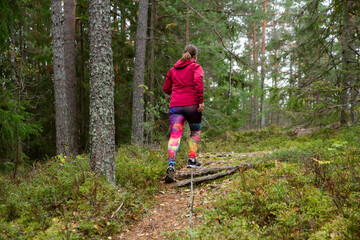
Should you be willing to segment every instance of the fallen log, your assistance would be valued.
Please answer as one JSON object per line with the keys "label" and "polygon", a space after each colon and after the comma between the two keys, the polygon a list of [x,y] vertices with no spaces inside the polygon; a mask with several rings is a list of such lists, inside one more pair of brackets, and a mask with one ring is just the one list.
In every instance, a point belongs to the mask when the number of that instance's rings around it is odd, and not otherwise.
{"label": "fallen log", "polygon": [[[211,180],[214,180],[225,176],[230,175],[234,173],[240,168],[244,170],[254,167],[252,165],[245,163],[243,164],[237,165],[232,168],[232,169],[227,171],[221,172],[211,175],[209,175],[201,177],[193,178],[193,183],[199,183]],[[191,179],[187,179],[173,184],[173,187],[183,187],[191,184]]]}
{"label": "fallen log", "polygon": [[[207,168],[196,171],[193,172],[193,177],[197,177],[211,174],[226,170],[231,170],[239,168],[243,166],[241,164],[239,165],[230,165],[218,167]],[[183,179],[191,177],[191,171],[187,171],[187,172],[177,172],[175,178],[180,180]]]}

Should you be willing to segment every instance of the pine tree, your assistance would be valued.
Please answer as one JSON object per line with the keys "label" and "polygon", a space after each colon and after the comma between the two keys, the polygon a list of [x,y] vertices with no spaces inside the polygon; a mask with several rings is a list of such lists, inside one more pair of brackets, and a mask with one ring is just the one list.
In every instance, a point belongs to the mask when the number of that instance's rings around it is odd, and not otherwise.
{"label": "pine tree", "polygon": [[[355,110],[357,93],[358,93],[356,85],[357,76],[355,72],[357,68],[357,63],[354,50],[356,49],[354,44],[355,30],[355,0],[345,0],[343,3],[343,25],[341,29],[342,62],[343,76],[341,81],[342,89],[340,94],[341,108],[341,119],[340,121],[342,125],[346,125],[348,120],[355,122]],[[348,111],[348,106],[351,108]]]}
{"label": "pine tree", "polygon": [[75,48],[75,11],[76,5],[75,0],[64,0],[64,5],[64,56],[66,60],[65,63],[66,83],[66,87],[68,114],[68,133],[69,151],[71,154],[75,154],[78,152],[79,140],[78,119],[77,114],[77,87],[76,68],[76,64],[75,57],[76,59]]}
{"label": "pine tree", "polygon": [[67,94],[65,63],[64,40],[63,25],[62,2],[58,0],[52,0],[51,4],[52,16],[52,37],[53,59],[54,83],[55,100],[56,124],[56,149],[57,154],[70,155],[68,137],[68,123],[69,125],[68,117]]}
{"label": "pine tree", "polygon": [[109,181],[115,184],[115,136],[114,113],[114,83],[113,60],[113,55],[111,45],[110,4],[110,0],[89,0],[88,4],[90,40],[90,134],[90,169],[95,172],[106,175]]}
{"label": "pine tree", "polygon": [[144,80],[145,58],[146,47],[147,25],[147,20],[149,0],[139,0],[139,10],[137,26],[136,39],[136,47],[134,67],[133,97],[132,116],[132,142],[142,145],[144,141],[144,86]]}

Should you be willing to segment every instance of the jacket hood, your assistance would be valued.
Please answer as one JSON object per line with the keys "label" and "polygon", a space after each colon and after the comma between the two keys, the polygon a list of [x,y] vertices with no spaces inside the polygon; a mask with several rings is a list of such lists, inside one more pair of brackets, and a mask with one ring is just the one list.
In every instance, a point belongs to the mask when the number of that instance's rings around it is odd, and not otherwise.
{"label": "jacket hood", "polygon": [[181,60],[179,60],[175,63],[174,68],[179,69],[184,68],[194,62],[195,62],[192,58],[190,61],[186,61],[179,59]]}

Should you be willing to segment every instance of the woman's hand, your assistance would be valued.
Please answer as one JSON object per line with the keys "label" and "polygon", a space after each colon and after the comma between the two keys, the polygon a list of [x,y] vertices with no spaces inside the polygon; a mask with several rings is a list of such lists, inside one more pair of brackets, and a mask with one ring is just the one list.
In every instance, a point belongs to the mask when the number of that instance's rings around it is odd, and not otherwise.
{"label": "woman's hand", "polygon": [[200,107],[196,110],[199,112],[202,112],[204,109],[204,105],[205,107],[204,103],[200,103],[199,106]]}

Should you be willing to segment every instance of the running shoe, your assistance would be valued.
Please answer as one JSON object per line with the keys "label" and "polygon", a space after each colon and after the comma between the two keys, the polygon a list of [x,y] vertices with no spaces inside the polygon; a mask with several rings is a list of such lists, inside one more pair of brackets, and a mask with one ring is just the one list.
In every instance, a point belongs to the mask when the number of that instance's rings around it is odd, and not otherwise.
{"label": "running shoe", "polygon": [[171,164],[170,164],[167,169],[166,171],[165,182],[167,183],[171,183],[175,182],[175,169],[173,165]]}
{"label": "running shoe", "polygon": [[201,168],[202,166],[200,162],[196,161],[196,159],[192,160],[193,159],[189,159],[188,162],[187,168]]}

